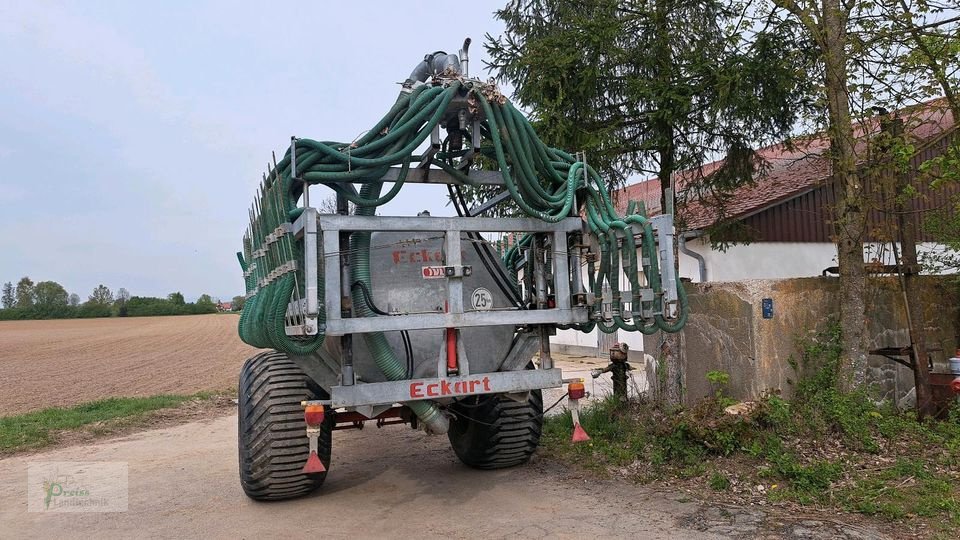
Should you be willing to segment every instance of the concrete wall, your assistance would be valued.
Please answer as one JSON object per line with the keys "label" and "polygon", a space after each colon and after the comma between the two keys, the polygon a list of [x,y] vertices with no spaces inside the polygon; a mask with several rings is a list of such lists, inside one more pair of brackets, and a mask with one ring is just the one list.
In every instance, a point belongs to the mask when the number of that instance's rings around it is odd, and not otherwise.
{"label": "concrete wall", "polygon": [[[790,365],[790,358],[800,358],[799,339],[812,337],[817,331],[825,328],[830,318],[838,313],[838,280],[834,277],[778,280],[751,280],[723,283],[689,284],[691,315],[683,334],[684,353],[682,370],[685,398],[688,404],[714,392],[705,376],[711,369],[730,373],[729,395],[738,399],[752,399],[769,390],[779,391],[788,396],[798,375]],[[870,349],[905,346],[908,342],[902,299],[896,280],[872,279],[866,324]],[[925,327],[928,333],[927,342],[951,353],[957,345],[958,298],[956,285],[942,278],[923,278],[925,306]],[[912,389],[912,375],[907,369],[884,358],[871,356],[869,366],[870,381],[877,384],[882,399],[899,399]],[[773,318],[762,318],[761,303],[764,298],[773,299]],[[940,351],[933,356],[940,363],[946,358]],[[655,351],[654,342],[648,338],[647,351]]]}

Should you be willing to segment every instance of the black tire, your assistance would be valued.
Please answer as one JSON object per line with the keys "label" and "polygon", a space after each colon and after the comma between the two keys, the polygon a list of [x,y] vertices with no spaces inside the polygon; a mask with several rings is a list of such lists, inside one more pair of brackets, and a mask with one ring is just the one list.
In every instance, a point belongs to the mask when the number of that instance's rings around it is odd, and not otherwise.
{"label": "black tire", "polygon": [[[327,473],[307,474],[300,472],[309,455],[309,445],[301,404],[301,400],[328,399],[328,395],[283,353],[271,351],[259,354],[247,360],[240,373],[238,403],[238,438],[240,481],[246,495],[255,500],[280,500],[306,495],[319,487],[325,479]],[[333,414],[327,414],[318,441],[318,454],[325,467],[330,467]]]}
{"label": "black tire", "polygon": [[496,469],[510,467],[526,463],[537,448],[541,436],[543,420],[543,404],[541,390],[533,390],[525,402],[518,402],[501,395],[468,396],[451,406],[455,416],[451,421],[448,436],[455,453],[464,464],[481,469]]}

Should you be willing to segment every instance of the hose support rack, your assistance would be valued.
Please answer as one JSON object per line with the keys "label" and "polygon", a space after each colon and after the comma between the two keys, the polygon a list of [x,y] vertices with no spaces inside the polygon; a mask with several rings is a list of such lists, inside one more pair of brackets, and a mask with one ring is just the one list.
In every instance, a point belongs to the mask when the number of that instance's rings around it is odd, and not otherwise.
{"label": "hose support rack", "polygon": [[[552,224],[535,218],[429,217],[348,216],[321,214],[309,207],[293,225],[293,234],[299,239],[306,236],[304,266],[307,292],[305,300],[307,317],[315,322],[320,302],[324,302],[326,320],[324,325],[288,326],[287,335],[311,335],[322,332],[330,336],[390,331],[504,325],[526,326],[530,325],[587,323],[589,315],[586,306],[572,306],[571,274],[566,257],[555,257],[553,273],[556,277],[551,284],[556,296],[556,307],[543,309],[510,309],[491,311],[472,311],[464,309],[462,280],[457,276],[445,277],[447,313],[422,313],[382,317],[342,318],[343,297],[332,292],[345,290],[338,261],[343,249],[340,240],[342,232],[440,232],[444,237],[445,267],[463,267],[461,256],[461,232],[509,232],[537,234],[548,237],[554,253],[567,253],[567,234],[581,231],[582,221],[574,216]],[[323,270],[324,289],[329,293],[321,300],[316,293],[320,266]],[[308,238],[313,235],[321,236],[320,247]],[[321,255],[325,264],[318,264]]]}

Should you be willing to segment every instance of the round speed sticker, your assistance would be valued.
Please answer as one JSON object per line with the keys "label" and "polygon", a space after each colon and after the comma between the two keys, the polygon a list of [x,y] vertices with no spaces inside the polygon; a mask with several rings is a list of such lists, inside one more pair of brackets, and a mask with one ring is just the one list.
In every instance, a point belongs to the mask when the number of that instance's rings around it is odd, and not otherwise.
{"label": "round speed sticker", "polygon": [[493,308],[493,298],[491,292],[485,288],[481,287],[474,290],[471,295],[471,302],[474,310],[489,310]]}

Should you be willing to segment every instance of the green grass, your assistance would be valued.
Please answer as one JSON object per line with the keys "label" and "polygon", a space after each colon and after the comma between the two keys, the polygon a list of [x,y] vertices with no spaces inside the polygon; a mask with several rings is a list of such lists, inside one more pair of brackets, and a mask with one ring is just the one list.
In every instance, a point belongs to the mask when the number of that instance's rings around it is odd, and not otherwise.
{"label": "green grass", "polygon": [[727,491],[730,487],[731,483],[728,477],[723,474],[719,472],[714,472],[710,477],[708,482],[710,487],[716,491]]}
{"label": "green grass", "polygon": [[141,398],[111,398],[82,404],[65,408],[50,408],[28,413],[0,418],[0,454],[41,448],[56,443],[56,434],[61,431],[87,428],[95,424],[106,423],[113,426],[142,418],[151,411],[175,407],[191,399],[210,397],[205,393],[191,395],[163,395]]}
{"label": "green grass", "polygon": [[913,413],[875,404],[868,391],[840,392],[837,382],[840,353],[836,334],[819,335],[816,341],[802,346],[803,377],[797,381],[791,401],[772,394],[761,398],[749,414],[734,416],[723,413],[725,399],[721,391],[691,408],[669,410],[645,401],[623,403],[613,400],[599,402],[581,412],[581,423],[592,439],[587,443],[570,443],[572,425],[569,414],[547,418],[542,442],[549,456],[607,474],[616,470],[639,481],[690,479],[717,493],[731,490],[735,479],[738,486],[766,485],[766,499],[874,515],[892,521],[925,520],[933,530],[955,531],[960,525],[960,406],[946,420],[917,422]]}

